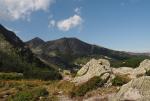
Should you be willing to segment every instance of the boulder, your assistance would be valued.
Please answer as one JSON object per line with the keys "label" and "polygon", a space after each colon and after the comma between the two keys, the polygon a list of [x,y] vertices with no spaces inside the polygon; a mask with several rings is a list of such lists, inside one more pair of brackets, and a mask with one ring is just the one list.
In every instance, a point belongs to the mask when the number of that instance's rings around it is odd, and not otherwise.
{"label": "boulder", "polygon": [[78,71],[76,76],[73,80],[73,82],[77,84],[81,84],[87,82],[87,81],[95,76],[100,76],[102,80],[106,80],[105,86],[111,86],[112,79],[114,79],[116,75],[123,76],[128,76],[128,78],[132,79],[130,80],[137,78],[144,76],[145,76],[145,73],[150,70],[150,60],[147,59],[140,63],[139,67],[138,67],[134,69],[132,67],[128,67],[112,68],[111,69],[110,64],[108,60],[103,59],[95,60],[97,59],[92,59]]}
{"label": "boulder", "polygon": [[111,78],[112,70],[110,67],[110,64],[108,60],[102,59],[97,60],[95,59],[91,59],[88,63],[81,68],[77,73],[77,75],[74,79],[73,82],[75,82],[77,84],[81,84],[86,82],[90,79],[96,76],[101,76],[102,80],[109,79],[110,76]]}
{"label": "boulder", "polygon": [[134,70],[133,68],[129,67],[122,67],[118,68],[113,68],[112,71],[113,69],[113,74],[118,75],[126,75],[130,78],[136,78],[136,75],[133,74]]}
{"label": "boulder", "polygon": [[145,59],[142,63],[141,61],[139,68],[146,69],[144,70],[149,71],[150,69],[150,60],[149,59]]}
{"label": "boulder", "polygon": [[119,68],[113,68],[112,71],[113,69],[113,74],[116,75],[122,75],[127,76],[131,79],[133,79],[139,77],[144,76],[146,72],[145,69],[141,68],[139,68],[139,67],[134,69],[130,67],[121,67]]}
{"label": "boulder", "polygon": [[109,98],[109,101],[150,101],[150,76],[142,76],[144,77],[137,78],[132,80],[128,83],[122,86],[118,93],[114,96],[111,98]]}
{"label": "boulder", "polygon": [[113,74],[118,75],[126,75],[130,78],[133,79],[139,77],[144,76],[146,72],[150,70],[150,60],[147,59],[145,60],[144,61],[140,63],[139,67],[138,67],[134,69],[130,67],[126,67],[114,68],[112,69],[113,73]]}

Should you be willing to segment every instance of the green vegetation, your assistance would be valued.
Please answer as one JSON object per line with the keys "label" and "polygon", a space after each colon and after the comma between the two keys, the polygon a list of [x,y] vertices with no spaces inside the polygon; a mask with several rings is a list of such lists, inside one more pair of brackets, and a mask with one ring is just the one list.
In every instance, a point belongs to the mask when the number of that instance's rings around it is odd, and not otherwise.
{"label": "green vegetation", "polygon": [[3,96],[7,94],[9,95],[5,98],[5,101],[39,101],[40,98],[40,101],[50,101],[55,98],[56,100],[56,97],[55,97],[48,91],[46,85],[47,87],[46,83],[49,81],[32,80],[2,80],[4,81],[0,81],[0,94],[1,94],[0,96]]}
{"label": "green vegetation", "polygon": [[[140,55],[142,56],[131,56],[126,58],[122,58],[121,60],[121,58],[116,60],[117,59],[111,58],[113,59],[107,59],[110,61],[111,67],[117,68],[120,67],[130,67],[134,68],[138,67],[141,62],[146,59],[150,59],[150,57],[148,56],[144,56]],[[97,59],[104,58],[105,60],[105,57],[97,55],[98,56],[93,56],[95,55],[91,56],[87,56],[86,58],[86,56],[75,58],[76,59],[72,62],[78,64],[83,64],[84,65],[89,61],[91,61],[89,60],[93,58]]]}
{"label": "green vegetation", "polygon": [[128,78],[128,76],[124,76],[118,75],[112,80],[112,85],[115,86],[121,86],[127,83],[132,79]]}
{"label": "green vegetation", "polygon": [[[33,79],[50,80],[61,79],[61,75],[58,72],[58,71],[47,65],[46,65],[37,58],[32,53],[28,48],[25,48],[24,44],[21,42],[19,42],[16,44],[11,37],[12,36],[8,37],[9,35],[9,33],[7,37],[2,33],[0,33],[0,72],[4,72],[9,73],[14,72],[19,73],[23,73],[24,78],[29,79]],[[5,76],[3,78],[5,77],[7,79],[12,79],[14,78],[9,78]],[[7,33],[6,31],[5,33]],[[17,36],[16,37],[17,39]]]}
{"label": "green vegetation", "polygon": [[11,101],[31,101],[32,97],[33,98],[31,93],[29,92],[20,92],[16,94],[17,95],[8,99]]}
{"label": "green vegetation", "polygon": [[74,86],[74,84],[70,82],[66,81],[49,81],[33,80],[26,80],[22,79],[24,80],[1,80],[0,83],[0,95],[1,97],[7,95],[7,94],[9,95],[5,98],[5,101],[58,101],[58,95],[62,92],[61,94],[68,95],[72,90]]}
{"label": "green vegetation", "polygon": [[20,80],[24,78],[23,74],[21,73],[0,73],[0,80]]}
{"label": "green vegetation", "polygon": [[111,61],[111,66],[113,67],[117,67],[115,68],[120,67],[131,67],[135,68],[138,67],[141,62],[146,59],[150,59],[150,57],[148,56],[134,56],[125,60],[120,61],[120,60],[115,61]]}
{"label": "green vegetation", "polygon": [[69,94],[75,86],[74,83],[72,83],[68,81],[62,81],[64,82],[59,82],[56,87],[65,93],[65,94]]}
{"label": "green vegetation", "polygon": [[48,92],[45,88],[33,88],[35,89],[22,91],[16,92],[18,93],[14,96],[12,96],[8,99],[11,101],[35,101],[39,99],[39,97],[43,97],[48,96],[49,93]]}
{"label": "green vegetation", "polygon": [[18,54],[13,54],[9,55],[3,52],[0,52],[0,71],[5,72],[14,72],[23,73],[24,77],[24,78],[33,79],[40,79],[45,80],[56,79],[60,79],[61,77],[56,70],[48,68],[49,67],[45,67],[41,68],[37,66],[34,64],[30,64],[23,60],[23,59],[21,60],[20,56],[16,55]]}
{"label": "green vegetation", "polygon": [[146,76],[150,76],[150,70],[148,71],[146,71]]}
{"label": "green vegetation", "polygon": [[95,89],[102,86],[104,83],[101,79],[100,77],[94,77],[87,82],[81,85],[74,87],[71,93],[71,95],[72,97],[77,96],[84,96],[87,92]]}

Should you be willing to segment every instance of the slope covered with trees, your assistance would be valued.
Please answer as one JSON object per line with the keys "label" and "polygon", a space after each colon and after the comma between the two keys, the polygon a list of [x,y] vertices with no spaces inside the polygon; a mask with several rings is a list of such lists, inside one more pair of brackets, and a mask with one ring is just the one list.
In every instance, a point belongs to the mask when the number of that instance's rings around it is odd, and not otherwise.
{"label": "slope covered with trees", "polygon": [[26,47],[24,43],[11,31],[9,31],[1,25],[0,26],[0,72],[14,72],[23,73],[25,78],[35,78],[47,80],[48,79],[60,79],[61,77],[61,76],[58,72],[58,71],[52,68],[47,65],[44,64],[41,60],[34,56],[34,55],[30,50],[28,47]]}

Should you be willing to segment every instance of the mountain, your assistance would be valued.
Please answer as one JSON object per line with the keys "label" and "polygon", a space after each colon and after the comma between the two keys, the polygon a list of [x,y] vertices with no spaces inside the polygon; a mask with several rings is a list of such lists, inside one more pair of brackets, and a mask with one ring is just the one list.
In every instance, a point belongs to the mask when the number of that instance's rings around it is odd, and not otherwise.
{"label": "mountain", "polygon": [[16,36],[14,32],[8,30],[4,27],[1,24],[0,26],[0,72],[16,72],[23,73],[25,77],[26,78],[30,78],[47,79],[56,79],[61,78],[60,74],[53,68],[49,66],[44,63],[32,53],[32,52],[19,37]]}
{"label": "mountain", "polygon": [[42,50],[40,51],[44,51],[42,52],[48,54],[50,52],[55,52],[56,54],[56,51],[61,53],[62,54],[68,54],[76,56],[94,55],[98,55],[96,54],[102,55],[106,55],[110,54],[110,56],[117,55],[119,59],[119,55],[129,56],[129,54],[117,51],[115,51],[102,47],[101,47],[94,45],[89,44],[82,41],[76,38],[63,38],[56,40],[50,41],[43,43],[43,40],[39,45],[39,40],[38,42],[36,37],[35,39],[33,39],[25,43],[32,49],[36,49],[37,48]]}
{"label": "mountain", "polygon": [[76,38],[63,38],[56,40],[45,42],[44,44],[42,43],[39,44],[39,40],[38,42],[36,37],[35,39],[33,39],[27,42],[27,45],[32,49],[40,48],[41,50],[42,51],[47,54],[50,52],[52,52],[56,51],[61,53],[62,54],[68,54],[76,56],[95,55],[99,54],[100,55],[109,55],[110,57],[114,55],[119,57],[121,55],[122,55],[121,57],[125,56],[124,57],[129,56],[130,55],[124,52],[115,51],[102,47],[94,45],[89,44],[82,41]]}
{"label": "mountain", "polygon": [[28,47],[31,47],[36,48],[36,47],[41,45],[45,43],[45,41],[44,41],[38,37],[35,38],[27,42],[27,44],[31,45]]}
{"label": "mountain", "polygon": [[150,53],[148,52],[138,53],[128,52],[129,54],[134,55],[141,55],[146,56],[150,56]]}
{"label": "mountain", "polygon": [[[128,63],[128,61],[132,61],[136,60],[137,57],[139,57],[139,55],[135,55],[127,53],[128,52],[117,51],[102,47],[95,45],[89,44],[80,40],[76,38],[63,38],[55,40],[44,42],[43,41],[38,44],[37,38],[35,38],[25,43],[29,46],[29,47],[36,55],[47,63],[47,64],[52,65],[57,68],[67,68],[71,69],[74,67],[80,67],[80,64],[84,64],[92,58],[102,58],[109,59],[115,67],[117,64],[118,66],[122,66],[125,61]],[[141,55],[140,58],[137,59],[140,60],[140,61],[149,57]],[[134,62],[131,66],[134,64],[135,66]],[[128,64],[127,66],[129,66]],[[39,41],[39,38],[38,39]]]}

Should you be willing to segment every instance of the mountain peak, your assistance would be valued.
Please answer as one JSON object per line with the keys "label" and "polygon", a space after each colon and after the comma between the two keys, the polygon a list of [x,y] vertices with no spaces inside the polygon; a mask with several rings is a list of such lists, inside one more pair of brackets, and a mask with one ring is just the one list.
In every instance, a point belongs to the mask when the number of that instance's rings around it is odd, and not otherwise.
{"label": "mountain peak", "polygon": [[33,41],[40,42],[44,43],[42,42],[46,42],[45,41],[38,37],[36,37],[31,40]]}
{"label": "mountain peak", "polygon": [[3,25],[0,24],[0,34],[2,34],[8,42],[9,42],[15,46],[13,47],[20,47],[24,46],[24,44],[20,38],[19,40],[19,36],[18,38],[15,33],[11,31],[6,29]]}
{"label": "mountain peak", "polygon": [[39,47],[37,46],[41,45],[45,43],[45,41],[38,37],[37,37],[33,38],[33,39],[26,42],[26,44],[30,47]]}
{"label": "mountain peak", "polygon": [[65,42],[66,44],[66,42],[71,43],[69,42],[80,43],[86,43],[84,42],[79,39],[75,37],[62,37],[64,38],[60,38],[55,40],[48,41],[48,43],[51,42],[59,42],[57,43],[61,42]]}

